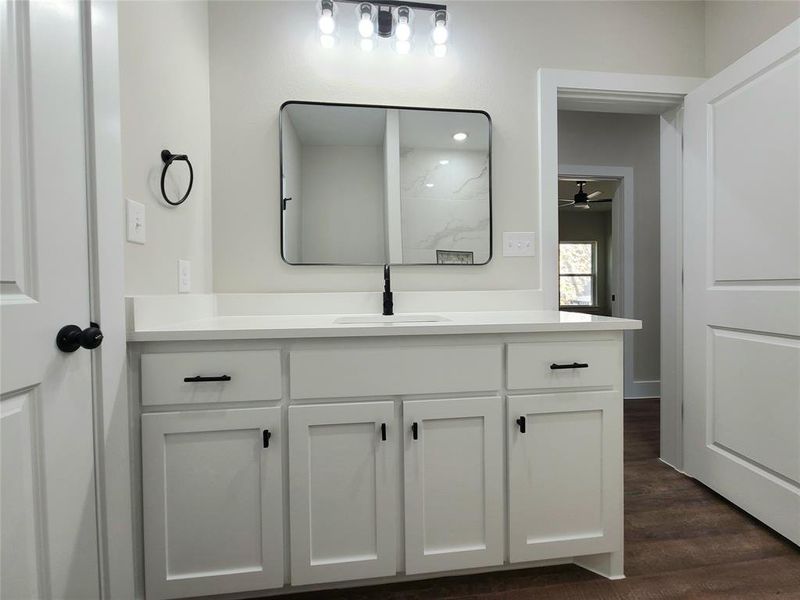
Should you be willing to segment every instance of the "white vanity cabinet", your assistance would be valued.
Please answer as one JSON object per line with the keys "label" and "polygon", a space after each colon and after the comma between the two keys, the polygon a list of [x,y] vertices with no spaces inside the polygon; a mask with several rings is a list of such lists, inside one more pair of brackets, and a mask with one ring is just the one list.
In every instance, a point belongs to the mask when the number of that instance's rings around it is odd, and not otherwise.
{"label": "white vanity cabinet", "polygon": [[[268,595],[366,580],[389,581],[420,574],[442,575],[478,569],[526,567],[556,561],[577,563],[610,577],[622,577],[622,332],[618,330],[560,331],[551,324],[545,332],[412,335],[375,331],[365,338],[356,327],[351,336],[284,339],[146,340],[131,346],[132,365],[140,366],[143,554],[146,598],[152,600],[242,592]],[[509,326],[505,316],[497,327]]]}
{"label": "white vanity cabinet", "polygon": [[621,544],[622,514],[622,415],[618,392],[563,392],[555,394],[508,396],[509,430],[508,439],[509,519],[509,549],[511,562],[518,562],[611,552]]}
{"label": "white vanity cabinet", "polygon": [[279,406],[257,408],[149,413],[142,416],[142,469],[145,578],[147,600],[215,594],[280,587],[284,580],[283,497],[281,418]]}
{"label": "white vanity cabinet", "polygon": [[499,565],[503,563],[503,406],[500,396],[475,398],[412,400],[403,403],[404,427],[404,472],[406,573],[423,573]]}
{"label": "white vanity cabinet", "polygon": [[396,571],[396,526],[398,515],[396,496],[397,467],[396,450],[400,435],[392,401],[338,403],[289,407],[289,449],[291,578],[294,585],[394,575]]}

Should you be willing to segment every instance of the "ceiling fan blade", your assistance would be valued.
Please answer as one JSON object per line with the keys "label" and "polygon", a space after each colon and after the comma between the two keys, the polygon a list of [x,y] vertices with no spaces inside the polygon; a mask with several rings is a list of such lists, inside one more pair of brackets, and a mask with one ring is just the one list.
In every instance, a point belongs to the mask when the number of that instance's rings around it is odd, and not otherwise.
{"label": "ceiling fan blade", "polygon": [[559,208],[574,205],[575,201],[571,199],[558,199],[558,204]]}
{"label": "ceiling fan blade", "polygon": [[592,199],[600,195],[601,195],[602,192],[599,190],[597,190],[588,194],[588,199]]}
{"label": "ceiling fan blade", "polygon": [[614,200],[611,198],[605,198],[607,199],[602,199],[590,200],[591,203],[596,203],[611,202]]}

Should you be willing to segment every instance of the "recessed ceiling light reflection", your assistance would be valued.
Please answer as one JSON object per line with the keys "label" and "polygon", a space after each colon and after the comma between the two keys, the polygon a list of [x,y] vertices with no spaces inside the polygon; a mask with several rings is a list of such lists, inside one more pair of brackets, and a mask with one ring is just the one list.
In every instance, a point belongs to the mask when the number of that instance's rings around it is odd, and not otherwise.
{"label": "recessed ceiling light reflection", "polygon": [[443,159],[439,161],[439,164],[444,166],[445,165],[449,164],[450,161],[446,159]]}
{"label": "recessed ceiling light reflection", "polygon": [[434,184],[432,183],[427,183],[424,185],[428,188],[433,188],[434,186]]}
{"label": "recessed ceiling light reflection", "polygon": [[453,135],[453,139],[458,142],[462,142],[466,140],[468,136],[468,134],[464,132],[458,132]]}

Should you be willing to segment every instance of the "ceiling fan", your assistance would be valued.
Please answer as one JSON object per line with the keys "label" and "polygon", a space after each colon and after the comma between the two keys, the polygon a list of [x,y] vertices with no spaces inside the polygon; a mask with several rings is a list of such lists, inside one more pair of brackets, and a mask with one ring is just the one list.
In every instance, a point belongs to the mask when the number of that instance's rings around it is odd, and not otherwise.
{"label": "ceiling fan", "polygon": [[591,204],[597,203],[610,202],[614,200],[612,198],[596,199],[597,196],[601,195],[601,191],[595,191],[588,194],[584,191],[584,186],[587,182],[584,180],[577,180],[578,192],[574,195],[573,199],[564,199],[558,198],[559,208],[569,206],[573,206],[576,208],[589,209]]}

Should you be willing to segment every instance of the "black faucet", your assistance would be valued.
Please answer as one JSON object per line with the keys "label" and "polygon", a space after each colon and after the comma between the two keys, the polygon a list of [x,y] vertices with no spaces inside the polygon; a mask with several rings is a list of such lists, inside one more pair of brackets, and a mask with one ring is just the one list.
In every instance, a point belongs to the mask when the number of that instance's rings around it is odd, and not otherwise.
{"label": "black faucet", "polygon": [[393,315],[393,295],[391,290],[390,269],[390,265],[386,264],[384,266],[384,281],[383,304],[383,316],[389,316]]}

